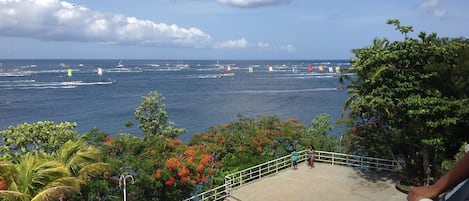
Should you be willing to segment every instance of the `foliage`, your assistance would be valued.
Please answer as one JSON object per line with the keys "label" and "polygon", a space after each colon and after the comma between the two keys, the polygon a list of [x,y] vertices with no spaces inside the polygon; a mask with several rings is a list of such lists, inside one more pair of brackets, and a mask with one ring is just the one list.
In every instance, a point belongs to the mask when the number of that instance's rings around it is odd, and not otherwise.
{"label": "foliage", "polygon": [[4,143],[0,148],[0,153],[3,158],[14,160],[14,157],[21,155],[34,150],[37,151],[43,151],[47,153],[51,153],[57,151],[61,145],[68,141],[68,140],[76,138],[78,134],[74,130],[77,124],[76,123],[64,122],[57,124],[50,121],[41,121],[34,123],[26,123],[16,126],[11,126],[6,130],[0,132]]}
{"label": "foliage", "polygon": [[466,154],[465,149],[465,147],[469,144],[465,143],[460,147],[460,148],[458,152],[455,154],[453,159],[448,159],[443,161],[442,164],[442,172],[443,174],[447,172],[453,168],[459,160],[461,160],[464,156]]}
{"label": "foliage", "polygon": [[146,96],[142,97],[142,101],[140,105],[136,109],[135,116],[139,123],[138,128],[142,129],[145,139],[155,135],[163,135],[166,137],[175,137],[184,132],[185,132],[185,129],[178,129],[174,128],[174,123],[168,120],[168,116],[166,110],[166,105],[161,101],[164,101],[164,97],[161,97],[156,91],[152,91]]}
{"label": "foliage", "polygon": [[57,199],[70,192],[79,192],[81,182],[78,178],[71,176],[70,172],[63,164],[58,161],[53,160],[49,160],[37,151],[36,153],[28,153],[21,156],[19,162],[16,164],[6,162],[2,162],[3,164],[0,171],[2,173],[0,176],[6,182],[8,187],[4,190],[0,190],[0,195],[2,200],[22,200],[41,201],[53,198]]}
{"label": "foliage", "polygon": [[[143,97],[142,102],[136,110],[135,115],[144,134],[143,137],[123,133],[117,136],[111,136],[94,128],[80,136],[73,130],[76,124],[72,123],[55,124],[51,122],[21,125],[2,132],[7,142],[2,149],[4,154],[12,150],[16,151],[16,159],[7,154],[3,158],[10,161],[0,161],[0,200],[46,200],[45,195],[51,195],[46,199],[55,200],[65,198],[69,200],[121,200],[123,195],[120,179],[122,175],[132,175],[135,179],[135,183],[127,183],[127,200],[144,200],[161,201],[182,200],[195,193],[199,193],[224,183],[224,175],[242,169],[289,154],[294,148],[303,149],[313,141],[332,147],[333,146],[320,140],[333,141],[326,135],[332,128],[329,124],[329,115],[323,115],[314,120],[306,136],[306,128],[295,119],[280,120],[278,116],[251,118],[240,115],[238,120],[219,126],[210,128],[206,133],[194,135],[190,143],[184,144],[181,140],[175,139],[185,129],[178,129],[169,121],[163,102],[164,98],[155,92],[150,92],[148,96]],[[40,182],[34,181],[36,175],[43,175]],[[47,137],[57,139],[52,141],[42,140]],[[27,181],[35,183],[26,188]]]}
{"label": "foliage", "polygon": [[305,130],[305,135],[301,142],[303,146],[307,147],[312,144],[317,150],[328,151],[338,151],[340,146],[338,139],[334,136],[328,133],[335,128],[331,125],[330,118],[330,114],[320,114],[313,119],[311,123],[311,127]]}
{"label": "foliage", "polygon": [[277,157],[284,156],[290,153],[292,149],[297,147],[299,139],[304,136],[304,125],[298,123],[297,119],[288,119],[283,121],[277,116],[266,117],[262,116],[258,116],[258,120],[240,115],[238,120],[227,124],[209,129],[207,133],[194,135],[191,140],[190,144],[194,145],[201,144],[211,147],[211,154],[216,161],[221,161],[222,165],[222,172],[228,173],[236,171],[274,159]]}
{"label": "foliage", "polygon": [[43,200],[58,199],[64,197],[75,197],[80,193],[81,187],[111,169],[110,165],[102,162],[102,154],[95,146],[89,145],[83,140],[82,141],[74,130],[76,123],[70,123],[66,122],[58,124],[51,122],[38,122],[31,124],[26,123],[16,127],[10,126],[9,129],[1,132],[6,143],[2,146],[2,151],[9,150],[14,152],[14,154],[4,154],[2,158],[5,161],[0,162],[0,178],[3,188],[1,194],[3,199],[10,200]]}
{"label": "foliage", "polygon": [[388,24],[394,25],[405,37],[404,41],[391,42],[386,39],[375,39],[372,45],[359,49],[353,50],[356,56],[352,60],[352,65],[349,71],[355,75],[342,77],[351,83],[348,88],[348,92],[352,95],[345,103],[345,108],[349,109],[349,117],[352,123],[349,133],[345,138],[350,150],[364,151],[367,155],[379,157],[386,156],[404,161],[403,177],[409,178],[409,182],[416,184],[429,183],[431,179],[439,176],[438,166],[444,158],[452,157],[462,141],[469,139],[466,133],[469,117],[467,79],[469,75],[468,54],[468,41],[463,39],[451,40],[437,37],[434,33],[428,35],[422,31],[417,38],[410,38],[406,35],[413,30],[411,26],[401,26],[399,20],[389,20]]}

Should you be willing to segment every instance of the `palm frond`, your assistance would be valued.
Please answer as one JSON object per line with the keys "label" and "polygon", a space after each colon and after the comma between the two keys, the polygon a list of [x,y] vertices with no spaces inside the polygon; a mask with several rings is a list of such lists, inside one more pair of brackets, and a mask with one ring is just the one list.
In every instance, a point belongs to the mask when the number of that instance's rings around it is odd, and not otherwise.
{"label": "palm frond", "polygon": [[80,192],[75,189],[75,188],[68,186],[58,186],[56,187],[48,188],[43,191],[40,192],[30,200],[33,201],[52,201],[57,200],[64,196],[68,193],[77,193]]}
{"label": "palm frond", "polygon": [[29,200],[29,196],[28,195],[21,192],[16,191],[4,190],[0,190],[0,198],[6,198],[10,200],[18,200],[27,201]]}
{"label": "palm frond", "polygon": [[81,169],[79,173],[78,172],[78,177],[84,181],[88,181],[91,177],[94,177],[99,175],[105,172],[108,172],[112,170],[112,165],[108,163],[96,163],[89,165]]}

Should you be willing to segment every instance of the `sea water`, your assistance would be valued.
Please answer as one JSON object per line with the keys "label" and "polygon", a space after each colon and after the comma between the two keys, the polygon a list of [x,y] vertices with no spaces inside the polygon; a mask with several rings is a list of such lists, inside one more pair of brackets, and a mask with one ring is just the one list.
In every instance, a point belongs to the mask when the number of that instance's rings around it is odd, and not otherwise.
{"label": "sea water", "polygon": [[[77,132],[84,133],[95,127],[112,135],[117,135],[123,132],[141,136],[134,114],[135,109],[141,103],[142,97],[155,90],[162,96],[170,120],[179,128],[188,129],[180,138],[187,142],[193,134],[206,131],[209,127],[221,125],[238,119],[237,114],[255,118],[259,115],[269,116],[276,115],[283,119],[296,118],[309,128],[313,118],[319,114],[326,113],[331,115],[333,123],[340,118],[343,104],[349,96],[338,81],[339,75],[337,69],[345,69],[349,67],[348,61],[340,60],[232,60],[121,60],[122,66],[118,67],[119,60],[0,60],[0,130],[26,122],[30,123],[47,120],[56,122],[69,121],[78,123]],[[126,128],[125,124],[130,121],[134,123],[134,127]],[[98,74],[98,68],[102,68],[102,74]]]}

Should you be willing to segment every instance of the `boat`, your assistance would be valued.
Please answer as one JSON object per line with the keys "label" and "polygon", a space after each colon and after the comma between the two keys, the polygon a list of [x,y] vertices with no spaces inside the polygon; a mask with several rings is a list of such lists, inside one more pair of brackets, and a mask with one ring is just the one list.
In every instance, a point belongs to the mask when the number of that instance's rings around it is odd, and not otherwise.
{"label": "boat", "polygon": [[97,69],[97,74],[100,76],[104,75],[103,74],[103,69],[99,67]]}
{"label": "boat", "polygon": [[124,64],[123,66],[121,59],[117,65],[117,67],[122,68],[120,67],[124,67]]}
{"label": "boat", "polygon": [[219,78],[230,77],[234,77],[235,75],[235,73],[222,73],[217,76]]}

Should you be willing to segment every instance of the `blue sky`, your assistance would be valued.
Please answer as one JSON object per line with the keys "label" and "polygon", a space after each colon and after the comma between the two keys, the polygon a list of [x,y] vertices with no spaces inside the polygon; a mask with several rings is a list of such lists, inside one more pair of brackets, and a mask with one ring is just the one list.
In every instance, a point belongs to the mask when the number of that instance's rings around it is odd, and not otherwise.
{"label": "blue sky", "polygon": [[410,36],[415,36],[421,31],[434,32],[443,37],[469,37],[469,0],[330,0],[326,1],[308,0],[69,0],[65,1],[53,0],[0,0],[0,58],[7,59],[17,58],[50,59],[350,59],[353,55],[350,50],[369,45],[375,37],[393,40],[400,40],[404,37],[384,22],[389,18],[399,19],[403,25],[412,25],[415,32]]}

